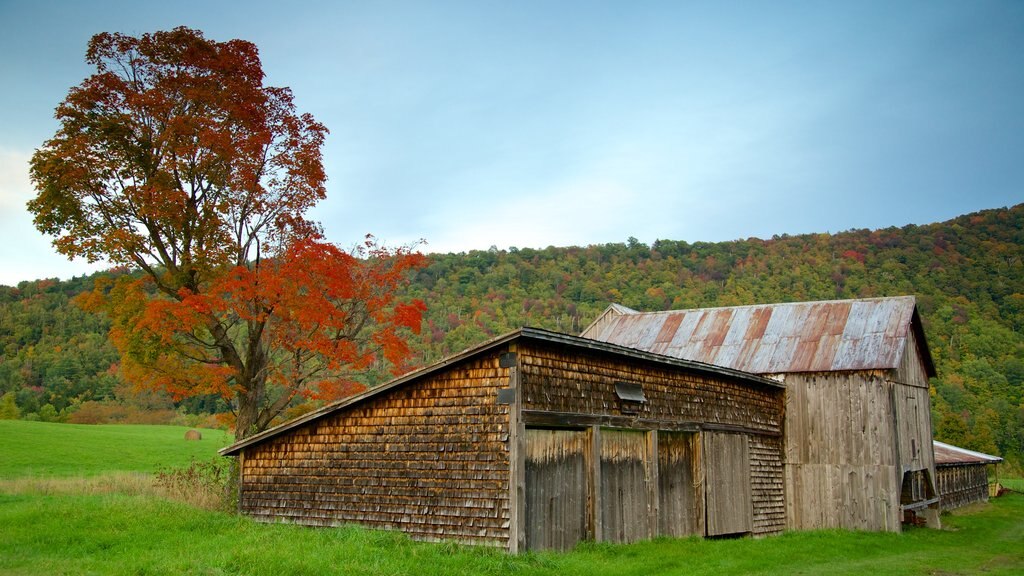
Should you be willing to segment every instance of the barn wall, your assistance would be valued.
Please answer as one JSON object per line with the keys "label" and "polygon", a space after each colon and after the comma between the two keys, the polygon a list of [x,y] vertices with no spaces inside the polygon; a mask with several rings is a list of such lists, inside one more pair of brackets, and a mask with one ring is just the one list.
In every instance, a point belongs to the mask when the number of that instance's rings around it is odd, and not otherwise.
{"label": "barn wall", "polygon": [[498,389],[508,385],[507,369],[499,368],[497,354],[493,353],[443,370],[246,449],[242,457],[241,511],[260,520],[281,520],[317,526],[357,523],[375,528],[399,529],[421,540],[450,539],[474,543],[507,546],[509,535],[509,460],[508,455],[509,407],[495,402]]}
{"label": "barn wall", "polygon": [[786,519],[784,489],[785,478],[782,457],[782,438],[765,436],[751,435],[749,447],[753,513],[753,534],[769,534],[778,532],[785,525]]}
{"label": "barn wall", "polygon": [[[553,348],[519,346],[522,409],[528,426],[594,426],[601,433],[595,450],[605,462],[593,483],[591,514],[596,514],[594,538],[615,541],[631,541],[656,535],[702,534],[707,529],[768,534],[781,532],[785,526],[781,428],[783,389],[633,360],[625,362],[575,350],[569,353]],[[724,505],[718,513],[730,515],[718,523],[703,518],[706,501],[731,504],[734,499],[719,499],[700,478],[710,470],[733,470],[743,470],[742,489],[745,514]],[[742,438],[742,449],[710,454],[694,434],[707,438],[714,434]],[[641,385],[647,401],[639,405],[621,401],[614,390],[617,381]],[[698,469],[686,472],[677,451]],[[635,431],[646,431],[646,447],[643,451]],[[630,501],[612,495],[630,493]],[[683,487],[699,491],[691,495]]]}
{"label": "barn wall", "polygon": [[[899,369],[895,372],[892,383],[898,429],[898,440],[899,462],[902,471],[927,471],[929,480],[934,484],[936,477],[930,407],[929,382],[919,355],[918,344],[915,338],[907,338],[907,345]],[[918,491],[927,493],[931,491],[923,487]]]}
{"label": "barn wall", "polygon": [[906,348],[901,359],[900,364],[896,371],[895,380],[908,385],[924,388],[929,388],[929,380],[922,359],[921,361],[920,345],[915,337],[909,336],[906,340]]}
{"label": "barn wall", "polygon": [[986,464],[964,464],[937,467],[938,488],[941,500],[940,505],[942,510],[949,510],[961,507],[976,502],[984,502],[988,500],[988,480]]}
{"label": "barn wall", "polygon": [[930,417],[930,399],[928,389],[896,383],[892,383],[898,438],[898,458],[901,471],[928,471],[934,481],[935,475],[935,468]]}
{"label": "barn wall", "polygon": [[[781,435],[783,389],[775,387],[763,386],[661,365],[649,364],[636,360],[625,362],[597,355],[584,355],[577,351],[566,353],[555,349],[523,348],[521,363],[523,410],[557,413],[598,415],[646,422],[645,427],[693,425],[702,426],[734,427],[752,433]],[[638,407],[619,401],[614,387],[617,382],[641,384],[647,401]]]}
{"label": "barn wall", "polygon": [[705,495],[707,522],[706,533],[710,536],[750,533],[753,529],[753,510],[751,494],[751,480],[748,436],[743,434],[719,433],[705,433],[704,437],[705,471]]}
{"label": "barn wall", "polygon": [[834,372],[836,373],[787,374],[786,379],[785,467],[787,529],[837,528],[898,531],[900,527],[900,500],[899,465],[895,452],[895,434],[890,386],[881,372]]}

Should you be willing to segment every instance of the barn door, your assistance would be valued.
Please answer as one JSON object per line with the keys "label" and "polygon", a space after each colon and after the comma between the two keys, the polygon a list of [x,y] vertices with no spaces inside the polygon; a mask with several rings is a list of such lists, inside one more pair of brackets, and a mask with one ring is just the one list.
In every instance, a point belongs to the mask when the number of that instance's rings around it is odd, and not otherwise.
{"label": "barn door", "polygon": [[746,435],[710,432],[704,434],[705,490],[706,534],[710,536],[745,533],[752,531],[752,507],[748,439]]}
{"label": "barn door", "polygon": [[658,432],[658,485],[659,505],[658,534],[662,536],[680,537],[695,534],[703,534],[702,518],[703,502],[699,479],[699,450],[696,441],[697,435],[693,433]]}
{"label": "barn door", "polygon": [[526,546],[529,550],[546,549],[568,550],[587,537],[587,517],[588,469],[586,456],[589,449],[588,435],[585,431],[571,430],[526,429],[525,480],[525,524]]}
{"label": "barn door", "polygon": [[601,536],[603,541],[622,543],[632,542],[650,537],[649,494],[645,464],[647,445],[647,433],[636,431],[602,429],[601,434],[600,448],[601,503],[602,515]]}

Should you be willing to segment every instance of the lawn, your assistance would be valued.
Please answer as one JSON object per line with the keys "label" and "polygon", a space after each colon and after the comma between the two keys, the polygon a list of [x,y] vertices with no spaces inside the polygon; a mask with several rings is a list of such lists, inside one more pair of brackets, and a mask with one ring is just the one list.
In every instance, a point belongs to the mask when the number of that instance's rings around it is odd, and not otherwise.
{"label": "lawn", "polygon": [[[526,554],[514,557],[496,550],[446,544],[415,543],[401,533],[374,531],[354,527],[311,529],[282,524],[259,524],[241,516],[198,509],[145,492],[115,489],[96,493],[52,492],[10,482],[0,484],[0,574],[184,574],[209,575],[372,574],[415,575],[494,574],[582,575],[723,574],[1024,574],[1024,495],[1014,494],[943,516],[944,530],[912,529],[900,534],[829,531],[792,533],[761,539],[715,540],[659,540],[630,545],[585,544],[570,553]],[[3,475],[17,471],[101,475],[111,471],[148,471],[168,465],[149,451],[164,448],[178,462],[187,462],[190,455],[167,448],[183,438],[184,429],[153,427],[123,427],[121,437],[107,427],[67,427],[34,424],[21,429],[0,423],[0,431],[29,433],[13,451],[4,436],[3,452],[21,454],[35,437],[41,462],[52,458],[40,447],[66,443],[72,435],[92,453],[105,444],[121,450],[106,460],[90,455],[88,463],[62,468],[52,464],[0,464]],[[225,439],[213,437],[208,451],[194,456],[206,459]],[[72,452],[65,452],[67,459],[82,460]],[[136,463],[127,455],[140,454]],[[136,441],[144,447],[128,447]]]}
{"label": "lawn", "polygon": [[183,574],[212,575],[371,574],[419,575],[470,574],[608,575],[695,574],[1024,574],[1024,496],[1017,493],[945,518],[944,530],[913,529],[901,534],[855,533],[834,531],[794,533],[763,539],[721,540],[661,540],[631,545],[585,545],[570,554],[526,554],[515,558],[495,550],[440,544],[414,543],[401,534],[352,528],[311,529],[279,524],[260,524],[229,514],[197,510],[187,506],[147,496],[0,494],[0,574]]}
{"label": "lawn", "polygon": [[216,455],[217,450],[229,444],[234,439],[222,430],[202,430],[202,439],[198,441],[187,441],[183,438],[188,428],[171,426],[127,425],[86,425],[0,420],[0,478],[91,476],[116,472],[154,472],[160,469],[187,465],[192,460],[209,460]]}

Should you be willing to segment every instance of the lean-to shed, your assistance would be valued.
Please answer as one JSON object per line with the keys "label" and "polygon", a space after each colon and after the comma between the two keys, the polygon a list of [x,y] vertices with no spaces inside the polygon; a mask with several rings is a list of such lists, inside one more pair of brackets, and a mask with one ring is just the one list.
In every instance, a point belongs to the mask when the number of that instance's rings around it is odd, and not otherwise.
{"label": "lean-to shed", "polygon": [[762,375],[786,383],[785,450],[787,527],[792,529],[841,528],[897,531],[909,516],[923,516],[930,525],[938,525],[938,498],[930,416],[929,377],[936,375],[913,296],[854,300],[789,303],[643,313],[613,304],[584,331],[582,336],[641,350]]}
{"label": "lean-to shed", "polygon": [[326,407],[224,448],[222,454],[240,458],[240,511],[258,519],[321,526],[349,523],[404,531],[421,540],[450,539],[518,550],[571,547],[582,540],[625,542],[659,536],[780,533],[785,523],[782,457],[783,388],[779,382],[742,372],[526,327],[358,395]]}
{"label": "lean-to shed", "polygon": [[999,457],[969,450],[941,442],[934,441],[934,451],[941,510],[950,510],[976,502],[986,502],[989,496],[988,466],[1004,461]]}

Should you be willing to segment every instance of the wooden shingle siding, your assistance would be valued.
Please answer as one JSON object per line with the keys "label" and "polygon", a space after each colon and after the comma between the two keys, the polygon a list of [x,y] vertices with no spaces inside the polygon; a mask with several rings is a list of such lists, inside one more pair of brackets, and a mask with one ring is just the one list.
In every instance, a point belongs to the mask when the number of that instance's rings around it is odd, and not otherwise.
{"label": "wooden shingle siding", "polygon": [[[624,418],[628,421],[649,421],[629,427],[653,429],[690,424],[695,428],[703,426],[733,427],[747,431],[781,435],[782,393],[781,389],[756,386],[722,377],[670,369],[657,365],[641,363],[628,364],[601,356],[582,357],[580,353],[563,353],[555,349],[525,349],[522,358],[523,410],[563,414],[598,415]],[[647,400],[634,413],[615,394],[615,382],[627,382],[641,385]]]}
{"label": "wooden shingle siding", "polygon": [[785,497],[785,481],[781,449],[782,439],[777,437],[759,436],[750,436],[749,452],[750,456],[751,494],[753,509],[753,534],[760,535],[780,533],[785,529],[786,518]]}
{"label": "wooden shingle siding", "polygon": [[390,390],[367,401],[245,449],[242,464],[241,511],[260,520],[283,520],[317,526],[359,523],[370,527],[402,530],[419,539],[446,539],[503,546],[507,545],[509,522],[508,406],[495,403],[498,389],[507,385],[507,371],[500,368],[495,354],[431,375],[408,386]]}

